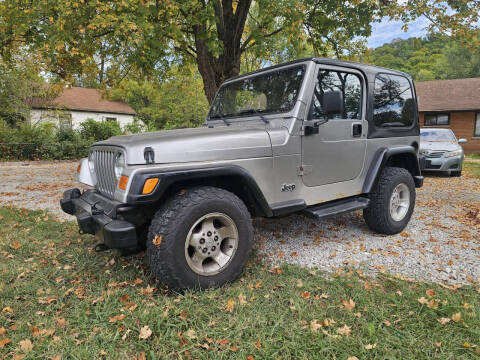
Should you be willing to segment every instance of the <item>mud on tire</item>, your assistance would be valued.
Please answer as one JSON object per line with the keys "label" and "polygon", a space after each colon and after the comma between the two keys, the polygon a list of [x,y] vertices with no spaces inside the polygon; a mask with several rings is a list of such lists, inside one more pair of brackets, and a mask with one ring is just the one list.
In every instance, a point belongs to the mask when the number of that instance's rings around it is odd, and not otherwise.
{"label": "mud on tire", "polygon": [[[147,240],[147,255],[150,266],[156,277],[170,288],[179,289],[201,289],[218,286],[234,281],[241,273],[247,261],[252,246],[253,232],[250,214],[243,202],[234,194],[223,189],[206,186],[187,188],[169,198],[156,213],[149,228]],[[217,214],[234,223],[238,236],[235,250],[228,263],[216,273],[202,275],[193,270],[187,259],[188,254],[186,244],[187,238],[191,238],[192,228],[201,218],[209,214]],[[203,243],[211,241],[202,237]],[[216,241],[221,245],[222,239]],[[217,244],[212,243],[213,247]]]}

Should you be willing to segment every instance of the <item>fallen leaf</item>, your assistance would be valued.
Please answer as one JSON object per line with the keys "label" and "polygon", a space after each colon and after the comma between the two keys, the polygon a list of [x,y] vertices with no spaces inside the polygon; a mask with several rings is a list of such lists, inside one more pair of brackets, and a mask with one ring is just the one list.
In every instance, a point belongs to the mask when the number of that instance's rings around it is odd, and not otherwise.
{"label": "fallen leaf", "polygon": [[256,348],[259,349],[263,346],[262,345],[259,338],[258,340],[257,338],[257,341],[255,345]]}
{"label": "fallen leaf", "polygon": [[300,279],[298,279],[297,282],[297,287],[303,287],[303,281]]}
{"label": "fallen leaf", "polygon": [[371,350],[376,348],[376,343],[374,344],[368,344],[363,347],[367,350]]}
{"label": "fallen leaf", "polygon": [[350,297],[350,300],[349,301],[343,300],[342,302],[345,308],[349,310],[351,310],[355,307],[355,303]]}
{"label": "fallen leaf", "polygon": [[351,356],[346,359],[348,360],[359,360],[359,358],[355,356]]}
{"label": "fallen leaf", "polygon": [[342,328],[338,328],[337,331],[340,334],[348,337],[349,336],[351,335],[351,327],[350,327],[346,325],[345,324]]}
{"label": "fallen leaf", "polygon": [[454,322],[458,323],[461,319],[461,313],[459,312],[460,313],[453,314],[451,318]]}
{"label": "fallen leaf", "polygon": [[444,325],[450,322],[452,320],[449,318],[445,318],[443,317],[437,320],[442,324],[443,325]]}
{"label": "fallen leaf", "polygon": [[426,291],[426,295],[431,298],[431,297],[435,296],[435,290],[433,289],[427,289]]}
{"label": "fallen leaf", "polygon": [[17,241],[15,241],[10,245],[11,247],[12,248],[16,250],[19,249],[22,245]]}
{"label": "fallen leaf", "polygon": [[310,292],[306,291],[302,291],[301,296],[302,298],[306,299],[310,298]]}
{"label": "fallen leaf", "polygon": [[246,297],[242,294],[241,293],[238,297],[239,301],[239,304],[243,306],[247,304]]}
{"label": "fallen leaf", "polygon": [[317,332],[318,330],[318,329],[322,327],[322,323],[320,321],[316,320],[312,320],[310,323],[310,327],[313,332]]}
{"label": "fallen leaf", "polygon": [[3,338],[5,339],[1,339],[0,342],[0,348],[3,349],[5,345],[9,344],[10,342],[11,344],[11,340],[7,338]]}
{"label": "fallen leaf", "polygon": [[27,353],[33,350],[33,345],[30,339],[26,339],[19,342],[20,349],[26,353]]}
{"label": "fallen leaf", "polygon": [[109,322],[111,323],[115,323],[115,322],[123,320],[125,316],[124,314],[119,314],[121,315],[117,315],[109,318]]}
{"label": "fallen leaf", "polygon": [[230,298],[227,302],[226,307],[225,305],[225,310],[229,312],[233,312],[235,305],[236,304],[235,300],[231,299]]}
{"label": "fallen leaf", "polygon": [[185,332],[185,334],[186,336],[191,339],[195,339],[196,338],[196,334],[195,330],[191,329],[190,329]]}
{"label": "fallen leaf", "polygon": [[383,323],[384,324],[388,327],[392,325],[391,324],[388,320],[384,320]]}
{"label": "fallen leaf", "polygon": [[154,239],[152,241],[153,244],[157,246],[159,246],[162,242],[162,236],[156,235],[155,235]]}
{"label": "fallen leaf", "polygon": [[147,339],[152,335],[152,331],[149,327],[148,324],[140,329],[139,338],[140,339]]}
{"label": "fallen leaf", "polygon": [[424,297],[422,297],[418,299],[418,302],[425,305],[426,304],[428,304],[428,300]]}
{"label": "fallen leaf", "polygon": [[0,327],[0,336],[4,336],[6,333],[6,329],[4,327]]}

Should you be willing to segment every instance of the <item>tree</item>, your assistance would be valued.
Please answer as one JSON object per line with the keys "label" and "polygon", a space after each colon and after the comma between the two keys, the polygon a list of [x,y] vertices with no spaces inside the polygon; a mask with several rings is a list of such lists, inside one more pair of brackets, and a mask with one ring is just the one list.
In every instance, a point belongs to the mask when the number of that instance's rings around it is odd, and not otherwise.
{"label": "tree", "polygon": [[163,83],[158,84],[151,82],[140,82],[132,79],[122,81],[117,88],[110,92],[109,97],[115,100],[120,99],[128,103],[137,112],[137,118],[143,122],[149,130],[194,127],[201,125],[204,121],[208,110],[208,103],[205,97],[200,90],[202,86],[202,80],[194,70],[193,66],[180,67],[174,66],[165,74]]}
{"label": "tree", "polygon": [[406,31],[410,22],[422,16],[429,20],[428,31],[432,34],[440,34],[452,37],[463,41],[468,40],[473,41],[476,47],[480,44],[478,36],[479,23],[480,19],[480,1],[476,0],[419,0],[413,1],[391,0],[382,2],[387,5],[383,9],[385,14],[396,20],[400,20],[405,23],[404,28]]}
{"label": "tree", "polygon": [[[46,70],[64,80],[82,79],[87,69],[95,69],[99,83],[111,85],[134,70],[144,77],[155,75],[170,61],[195,63],[202,77],[206,98],[211,102],[218,87],[225,79],[240,74],[242,56],[250,52],[266,60],[280,56],[286,58],[309,47],[317,54],[334,54],[341,58],[362,45],[356,38],[370,34],[370,23],[376,14],[377,6],[375,0],[360,1],[356,0],[337,1],[333,0],[279,0],[274,3],[268,0],[162,0],[87,0],[39,0],[35,1],[5,0],[0,4],[0,51],[3,59],[11,59],[12,50],[19,44],[39,53],[44,58]],[[270,51],[280,36],[285,40],[286,47]]]}
{"label": "tree", "polygon": [[430,35],[425,38],[411,38],[404,40],[399,39],[395,40],[390,43],[369,51],[366,58],[367,61],[376,65],[399,70],[409,73],[416,81],[420,81],[461,78],[476,77],[480,77],[480,49],[475,46],[475,41],[471,40],[465,40],[466,44],[440,34],[434,35]]}

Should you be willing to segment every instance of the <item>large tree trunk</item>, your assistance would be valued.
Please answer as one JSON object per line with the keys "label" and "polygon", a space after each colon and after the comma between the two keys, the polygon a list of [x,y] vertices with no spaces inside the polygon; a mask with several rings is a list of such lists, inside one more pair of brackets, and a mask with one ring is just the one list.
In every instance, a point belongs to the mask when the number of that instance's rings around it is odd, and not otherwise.
{"label": "large tree trunk", "polygon": [[210,105],[211,104],[218,89],[222,82],[231,77],[239,75],[240,70],[241,52],[241,40],[249,10],[252,0],[239,0],[235,10],[233,9],[232,0],[215,0],[214,7],[215,7],[216,23],[218,38],[223,43],[223,50],[219,57],[215,57],[209,50],[203,36],[207,30],[205,25],[197,26],[194,27],[197,67],[203,79],[205,94]]}

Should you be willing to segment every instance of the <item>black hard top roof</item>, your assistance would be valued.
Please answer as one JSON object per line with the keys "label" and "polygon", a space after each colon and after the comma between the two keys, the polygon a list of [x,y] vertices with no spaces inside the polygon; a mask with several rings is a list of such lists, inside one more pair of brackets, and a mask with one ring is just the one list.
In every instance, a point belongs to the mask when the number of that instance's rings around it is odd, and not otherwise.
{"label": "black hard top roof", "polygon": [[312,57],[308,58],[299,59],[271,66],[230,78],[226,81],[228,81],[262,72],[264,71],[304,62],[311,61],[315,62],[319,64],[333,65],[347,67],[359,70],[366,74],[387,73],[396,74],[408,77],[411,80],[411,76],[403,72],[386,68],[365,64],[350,61],[333,59],[316,57]]}

